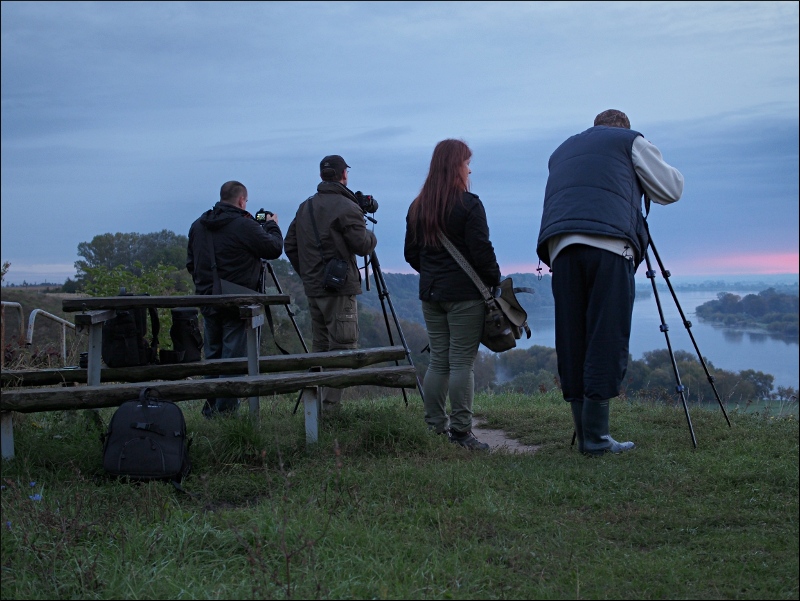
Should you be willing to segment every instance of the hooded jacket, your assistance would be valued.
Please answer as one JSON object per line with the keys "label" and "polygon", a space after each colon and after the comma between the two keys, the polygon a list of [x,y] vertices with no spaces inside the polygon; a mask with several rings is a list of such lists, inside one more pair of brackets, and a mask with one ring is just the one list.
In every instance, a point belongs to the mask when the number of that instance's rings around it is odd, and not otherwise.
{"label": "hooded jacket", "polygon": [[[407,215],[404,255],[406,262],[420,274],[419,291],[419,300],[448,302],[483,299],[482,295],[473,282],[444,246],[433,247],[423,246],[415,235],[418,229],[417,224],[410,223]],[[445,234],[467,260],[489,289],[500,284],[501,274],[494,249],[489,237],[489,230],[484,207],[478,196],[465,191],[461,200],[455,203],[446,223]]]}
{"label": "hooded jacket", "polygon": [[[341,183],[324,181],[317,185],[317,193],[302,203],[288,229],[285,241],[285,252],[296,273],[300,276],[307,297],[356,295],[362,293],[361,276],[355,256],[366,256],[372,253],[377,243],[376,235],[367,229],[364,215],[353,193]],[[325,266],[332,257],[348,261],[348,271],[345,285],[337,292],[326,291],[323,286]],[[321,247],[318,245],[309,208],[310,202],[313,206],[313,212]]]}
{"label": "hooded jacket", "polygon": [[197,294],[213,294],[213,277],[212,266],[216,258],[218,277],[253,290],[257,289],[263,259],[270,260],[278,258],[282,253],[283,241],[280,229],[275,221],[268,221],[262,226],[246,211],[230,204],[218,202],[193,223],[189,231],[186,267],[193,277]]}

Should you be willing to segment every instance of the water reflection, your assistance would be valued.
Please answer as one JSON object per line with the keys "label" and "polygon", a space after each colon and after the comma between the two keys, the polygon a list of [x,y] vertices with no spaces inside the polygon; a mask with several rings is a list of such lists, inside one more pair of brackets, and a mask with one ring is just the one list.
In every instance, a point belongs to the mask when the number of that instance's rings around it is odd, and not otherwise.
{"label": "water reflection", "polygon": [[737,330],[720,329],[723,337],[726,342],[737,343],[741,343],[744,338],[744,332],[736,331]]}
{"label": "water reflection", "polygon": [[[692,324],[690,331],[707,363],[712,363],[717,368],[735,372],[750,369],[774,375],[774,387],[783,386],[799,387],[798,338],[790,339],[764,331],[736,330],[701,321],[695,314],[696,306],[717,298],[717,293],[708,291],[686,292],[678,291],[677,296],[686,317]],[[645,352],[667,348],[665,334],[660,329],[660,316],[653,299],[638,295],[634,305],[630,352],[634,359],[640,360]],[[552,311],[537,310],[529,312],[529,321],[533,334],[530,340],[523,339],[519,341],[518,348],[528,348],[535,345],[555,347],[554,315]],[[685,350],[696,356],[696,351],[671,296],[664,299],[670,301],[662,303],[672,351]]]}

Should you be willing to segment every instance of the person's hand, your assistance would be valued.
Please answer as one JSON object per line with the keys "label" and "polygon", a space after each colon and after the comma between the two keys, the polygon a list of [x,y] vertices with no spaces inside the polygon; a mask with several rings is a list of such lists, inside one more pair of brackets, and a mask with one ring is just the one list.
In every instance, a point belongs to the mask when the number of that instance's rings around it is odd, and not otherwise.
{"label": "person's hand", "polygon": [[255,220],[263,226],[267,221],[272,221],[278,224],[278,220],[277,216],[273,213],[262,208],[257,213],[256,211]]}

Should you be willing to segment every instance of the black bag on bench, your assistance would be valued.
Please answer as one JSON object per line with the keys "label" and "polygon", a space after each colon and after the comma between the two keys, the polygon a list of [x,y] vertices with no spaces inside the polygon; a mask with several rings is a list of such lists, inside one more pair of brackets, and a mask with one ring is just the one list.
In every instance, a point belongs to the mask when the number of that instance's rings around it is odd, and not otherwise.
{"label": "black bag on bench", "polygon": [[[158,339],[160,326],[157,312],[155,308],[141,309],[116,310],[116,316],[103,324],[102,358],[107,367],[126,367],[153,364],[158,362]],[[150,317],[152,338],[149,345],[146,339],[147,333],[147,316],[149,312]],[[123,290],[119,296],[135,296]]]}
{"label": "black bag on bench", "polygon": [[141,392],[138,400],[124,402],[114,413],[103,438],[103,466],[105,471],[114,476],[127,477],[133,480],[163,480],[178,484],[189,473],[191,466],[188,454],[189,445],[184,416],[178,405],[172,402],[158,400],[151,389],[145,387]]}
{"label": "black bag on bench", "polygon": [[203,340],[199,325],[198,312],[197,308],[175,308],[171,310],[172,321],[172,325],[170,329],[170,334],[174,349],[177,353],[184,352],[180,362],[192,362],[201,360],[201,354],[203,347]]}

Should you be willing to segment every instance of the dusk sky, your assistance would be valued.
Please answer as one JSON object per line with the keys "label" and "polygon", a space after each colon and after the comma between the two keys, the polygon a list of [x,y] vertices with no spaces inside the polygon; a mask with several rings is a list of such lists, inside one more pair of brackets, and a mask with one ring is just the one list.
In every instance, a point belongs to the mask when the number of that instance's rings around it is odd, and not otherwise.
{"label": "dusk sky", "polygon": [[653,206],[649,220],[657,251],[675,277],[798,273],[798,2],[2,2],[2,260],[12,263],[6,282],[61,282],[73,276],[78,244],[103,233],[171,231],[186,235],[193,220],[218,201],[221,183],[236,179],[248,186],[251,212],[263,207],[277,214],[284,234],[299,204],[315,191],[322,156],[340,153],[351,166],[349,186],[378,199],[377,250],[384,272],[410,272],[402,253],[405,213],[424,182],[434,144],[445,138],[462,138],[473,149],[471,188],[485,203],[492,238],[503,274],[535,271],[538,261],[535,252],[550,153],[566,138],[591,126],[596,113],[619,108],[685,177],[684,197],[671,207]]}

